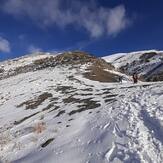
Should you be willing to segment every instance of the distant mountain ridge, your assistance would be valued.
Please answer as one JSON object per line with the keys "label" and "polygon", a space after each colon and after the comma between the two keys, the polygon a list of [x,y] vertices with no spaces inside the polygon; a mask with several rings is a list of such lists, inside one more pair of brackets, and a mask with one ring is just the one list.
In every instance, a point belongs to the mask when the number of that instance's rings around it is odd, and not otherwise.
{"label": "distant mountain ridge", "polygon": [[119,74],[115,73],[117,72],[125,74],[130,76],[135,72],[139,75],[139,79],[143,81],[163,81],[163,51],[151,50],[146,51],[142,51],[127,53],[120,53],[107,56],[102,58],[98,58],[85,52],[80,51],[76,51],[64,52],[55,54],[49,53],[40,53],[29,55],[14,59],[2,62],[0,62],[0,79],[8,78],[8,77],[17,75],[22,73],[31,72],[57,66],[63,67],[61,66],[71,65],[72,69],[76,68],[80,69],[80,67],[86,65],[86,70],[82,73],[86,78],[97,81],[106,82],[117,82]]}
{"label": "distant mountain ridge", "polygon": [[127,53],[121,53],[103,57],[103,59],[115,66],[115,68],[119,71],[128,75],[132,75],[135,72],[139,75],[141,80],[146,81],[163,81],[163,51],[151,50],[147,50],[149,51],[142,51]]}

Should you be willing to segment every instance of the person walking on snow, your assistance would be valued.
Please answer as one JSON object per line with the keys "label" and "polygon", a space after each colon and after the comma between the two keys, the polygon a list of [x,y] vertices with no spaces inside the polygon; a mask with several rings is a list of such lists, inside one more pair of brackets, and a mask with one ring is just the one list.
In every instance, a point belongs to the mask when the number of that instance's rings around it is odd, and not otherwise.
{"label": "person walking on snow", "polygon": [[119,82],[122,83],[122,78],[124,77],[120,76],[119,77]]}
{"label": "person walking on snow", "polygon": [[135,85],[138,81],[138,76],[135,72],[133,75],[133,82]]}

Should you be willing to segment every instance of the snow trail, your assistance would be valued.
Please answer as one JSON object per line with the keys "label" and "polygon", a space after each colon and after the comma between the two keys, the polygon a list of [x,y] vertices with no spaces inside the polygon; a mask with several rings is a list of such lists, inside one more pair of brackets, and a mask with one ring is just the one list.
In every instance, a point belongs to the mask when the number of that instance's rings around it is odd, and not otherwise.
{"label": "snow trail", "polygon": [[[152,88],[148,86],[144,88],[142,84],[142,86],[138,86],[137,88],[132,90],[121,102],[121,105],[124,105],[126,112],[124,116],[128,117],[129,126],[127,132],[129,139],[128,145],[131,151],[132,149],[134,153],[138,155],[140,159],[139,161],[142,162],[158,162],[162,163],[163,155],[161,151],[163,151],[162,140],[161,135],[162,137],[162,131],[163,127],[160,123],[160,120],[150,117],[149,115],[151,111],[151,108],[155,107],[155,105],[151,103],[154,101],[149,98],[155,99],[155,95],[158,96],[158,93],[154,94],[152,92]],[[157,110],[153,110],[155,115],[156,111]]]}

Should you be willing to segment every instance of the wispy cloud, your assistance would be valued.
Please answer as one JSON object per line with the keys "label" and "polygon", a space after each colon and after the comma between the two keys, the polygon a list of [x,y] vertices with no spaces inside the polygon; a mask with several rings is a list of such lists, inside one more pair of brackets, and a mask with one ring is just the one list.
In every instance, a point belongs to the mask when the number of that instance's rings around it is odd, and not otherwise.
{"label": "wispy cloud", "polygon": [[2,52],[9,53],[11,50],[10,44],[8,40],[0,36],[0,52]]}
{"label": "wispy cloud", "polygon": [[108,16],[107,26],[108,34],[112,35],[116,35],[117,34],[124,29],[130,24],[130,20],[126,18],[126,11],[123,5],[119,5],[121,6],[118,6],[110,10],[110,14]]}
{"label": "wispy cloud", "polygon": [[42,52],[42,49],[35,46],[34,45],[30,45],[27,50],[28,50],[29,53],[33,53]]}
{"label": "wispy cloud", "polygon": [[114,8],[109,8],[99,7],[96,1],[84,2],[80,0],[76,2],[71,0],[68,1],[64,0],[10,0],[6,0],[2,5],[3,11],[15,16],[16,17],[22,17],[27,16],[35,22],[42,26],[50,26],[55,24],[63,28],[68,25],[73,24],[76,28],[76,26],[85,28],[89,33],[91,37],[96,38],[101,36],[107,33],[109,35],[116,35],[123,30],[128,27],[129,23],[129,19],[126,15],[126,10],[124,6],[120,5]]}

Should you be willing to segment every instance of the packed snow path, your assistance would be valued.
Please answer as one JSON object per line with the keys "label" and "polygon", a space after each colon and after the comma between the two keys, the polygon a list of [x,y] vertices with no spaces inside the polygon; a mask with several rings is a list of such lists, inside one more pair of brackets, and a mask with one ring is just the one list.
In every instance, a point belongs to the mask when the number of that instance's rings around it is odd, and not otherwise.
{"label": "packed snow path", "polygon": [[148,163],[163,163],[163,83],[141,83],[134,85],[131,83],[103,83],[91,81],[82,77],[79,72],[70,71],[66,68],[56,68],[52,70],[50,69],[30,73],[22,74],[0,81],[0,162],[29,163],[109,163],[117,163],[121,162],[128,163],[137,163],[141,162]]}
{"label": "packed snow path", "polygon": [[161,163],[163,160],[163,116],[162,118],[163,112],[163,91],[161,85],[163,84],[159,83],[161,84],[145,85],[138,85],[132,88],[130,87],[126,89],[120,88],[124,90],[124,95],[119,104],[120,104],[122,113],[122,117],[126,117],[128,122],[128,126],[126,132],[126,136],[128,137],[128,141],[127,146],[130,152],[132,151],[132,155],[130,158],[132,159],[128,162],[159,162]]}

